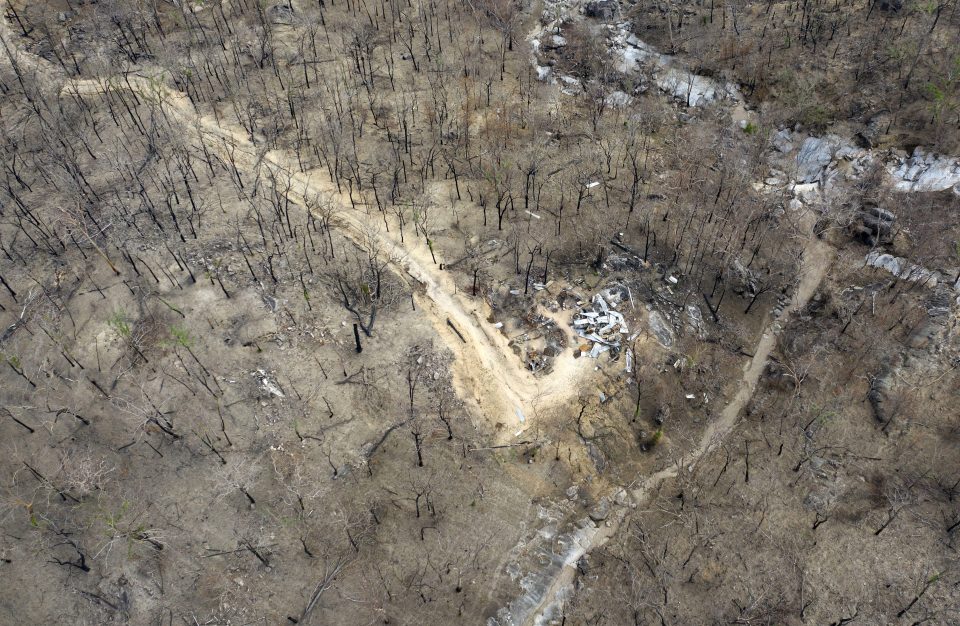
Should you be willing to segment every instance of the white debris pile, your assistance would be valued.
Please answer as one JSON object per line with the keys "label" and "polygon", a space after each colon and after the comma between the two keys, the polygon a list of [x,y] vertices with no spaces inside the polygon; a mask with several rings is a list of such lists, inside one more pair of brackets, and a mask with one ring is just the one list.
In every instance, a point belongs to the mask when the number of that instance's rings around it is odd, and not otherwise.
{"label": "white debris pile", "polygon": [[262,369],[258,369],[253,375],[259,378],[260,386],[263,391],[279,398],[284,398],[285,395],[277,383],[271,380],[266,372]]}
{"label": "white debris pile", "polygon": [[623,299],[623,291],[617,287],[604,290],[593,297],[589,306],[583,307],[574,317],[572,324],[575,333],[590,342],[579,347],[573,355],[578,356],[584,355],[596,359],[602,354],[609,351],[614,359],[619,353],[623,338],[629,331],[623,315],[615,309]]}

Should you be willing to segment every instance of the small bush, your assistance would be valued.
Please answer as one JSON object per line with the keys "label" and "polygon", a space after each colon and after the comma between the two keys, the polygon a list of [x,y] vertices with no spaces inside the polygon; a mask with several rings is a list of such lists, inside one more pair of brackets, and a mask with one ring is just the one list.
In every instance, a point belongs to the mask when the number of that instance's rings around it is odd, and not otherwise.
{"label": "small bush", "polygon": [[132,330],[127,318],[126,312],[122,309],[117,309],[107,321],[108,325],[123,339],[130,339],[132,334]]}

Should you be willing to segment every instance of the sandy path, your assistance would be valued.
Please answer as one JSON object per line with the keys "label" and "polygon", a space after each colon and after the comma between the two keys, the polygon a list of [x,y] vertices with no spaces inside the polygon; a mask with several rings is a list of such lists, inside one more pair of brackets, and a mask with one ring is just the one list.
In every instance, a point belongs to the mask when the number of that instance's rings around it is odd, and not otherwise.
{"label": "sandy path", "polygon": [[[294,204],[306,207],[310,199],[321,194],[340,203],[333,221],[342,233],[359,244],[376,238],[385,250],[392,250],[393,265],[417,282],[421,288],[419,303],[455,355],[455,381],[463,399],[475,402],[486,416],[507,426],[503,433],[504,440],[530,426],[529,422],[520,423],[518,410],[527,418],[534,418],[539,410],[562,403],[577,388],[575,383],[583,368],[565,367],[560,375],[537,379],[514,356],[505,337],[485,321],[490,312],[484,301],[467,297],[457,289],[452,275],[435,265],[423,239],[408,237],[402,244],[396,231],[388,232],[380,226],[380,215],[352,208],[348,198],[337,190],[324,171],[300,172],[295,158],[278,150],[261,154],[243,131],[228,128],[212,117],[199,114],[185,95],[143,77],[131,76],[125,81],[106,84],[96,81],[72,81],[64,86],[64,91],[88,95],[101,94],[111,89],[130,87],[143,94],[155,94],[164,110],[176,117],[186,128],[194,128],[207,149],[246,173],[270,174],[289,188],[285,193]],[[465,343],[448,327],[447,319],[464,335]]]}
{"label": "sandy path", "polygon": [[[324,171],[301,172],[294,156],[278,151],[263,152],[244,131],[228,127],[213,117],[200,114],[186,95],[167,86],[162,79],[133,74],[103,79],[70,79],[44,59],[18,49],[15,44],[16,37],[6,20],[0,19],[0,34],[19,66],[38,73],[49,84],[61,84],[61,97],[88,97],[102,95],[114,90],[131,90],[163,110],[167,115],[195,133],[202,146],[245,174],[271,174],[290,189],[285,193],[293,203],[306,208],[309,199],[322,194],[339,202],[339,208],[333,220],[342,233],[359,244],[377,238],[384,250],[392,250],[393,267],[419,283],[418,304],[455,356],[454,383],[461,398],[473,404],[492,425],[504,424],[497,441],[501,443],[521,435],[542,411],[561,404],[577,393],[578,381],[590,368],[581,361],[560,357],[554,372],[543,378],[535,378],[513,354],[506,338],[485,321],[490,312],[484,300],[469,298],[458,291],[451,275],[434,264],[425,242],[416,237],[401,244],[396,232],[386,232],[380,225],[380,215],[353,208],[349,198],[339,192]],[[449,328],[447,319],[464,335],[464,342]],[[0,0],[0,11],[7,4]]]}

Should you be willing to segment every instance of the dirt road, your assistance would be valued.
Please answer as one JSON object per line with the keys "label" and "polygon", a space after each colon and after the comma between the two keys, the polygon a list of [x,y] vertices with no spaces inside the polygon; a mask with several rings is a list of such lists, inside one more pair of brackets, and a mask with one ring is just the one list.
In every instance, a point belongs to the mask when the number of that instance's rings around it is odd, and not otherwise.
{"label": "dirt road", "polygon": [[[373,237],[392,254],[394,268],[416,281],[420,305],[455,356],[454,381],[463,400],[472,401],[489,421],[504,424],[501,441],[511,440],[525,430],[543,409],[564,404],[577,393],[589,363],[567,359],[547,377],[536,379],[512,353],[506,338],[485,321],[490,312],[482,300],[469,298],[457,289],[452,276],[435,264],[424,241],[416,238],[401,243],[396,233],[378,227],[379,217],[354,208],[348,198],[340,193],[322,170],[300,171],[295,158],[280,151],[265,151],[243,130],[228,127],[213,117],[200,114],[186,95],[168,87],[160,74],[156,78],[133,74],[107,79],[70,80],[44,60],[17,49],[15,37],[5,20],[0,20],[0,34],[9,52],[9,60],[62,83],[61,97],[95,97],[116,90],[133,90],[193,132],[203,147],[247,175],[259,175],[284,182],[288,199],[306,209],[311,199],[322,195],[339,203],[334,222],[346,236],[360,243]],[[806,245],[801,277],[792,301],[779,322],[772,322],[761,336],[734,397],[705,430],[697,446],[685,457],[684,468],[690,469],[734,428],[741,412],[751,398],[776,340],[774,324],[783,324],[793,312],[804,306],[816,289],[833,260],[834,250],[811,236]],[[534,624],[576,575],[575,562],[562,566],[539,597],[527,599],[522,622]],[[666,481],[677,476],[680,466],[674,465],[639,480],[627,490],[633,503],[641,505]],[[628,509],[622,507],[609,523],[591,534],[583,554],[604,544],[618,529]],[[447,325],[448,319],[462,332],[465,342],[455,335]]]}
{"label": "dirt road", "polygon": [[[577,393],[578,381],[590,367],[581,361],[570,361],[547,377],[537,378],[515,357],[505,337],[486,322],[490,312],[484,300],[469,297],[458,290],[450,273],[440,270],[431,257],[425,241],[417,237],[401,242],[397,234],[379,227],[380,217],[354,208],[348,197],[340,193],[323,170],[301,171],[294,156],[278,151],[266,151],[243,130],[229,127],[212,116],[201,115],[186,95],[167,86],[162,72],[153,77],[134,73],[100,79],[70,79],[44,59],[17,49],[15,36],[5,20],[0,19],[0,34],[13,58],[25,70],[38,72],[48,83],[59,80],[61,97],[95,97],[117,90],[131,90],[196,135],[199,153],[204,149],[236,167],[244,176],[258,175],[282,182],[290,201],[306,209],[311,199],[321,196],[335,200],[339,205],[333,221],[344,235],[358,243],[375,238],[384,249],[391,251],[394,269],[416,281],[419,305],[455,356],[454,383],[462,399],[473,404],[492,425],[503,424],[497,444],[519,439],[544,410],[561,405]],[[464,336],[463,342],[446,323],[449,319]]]}

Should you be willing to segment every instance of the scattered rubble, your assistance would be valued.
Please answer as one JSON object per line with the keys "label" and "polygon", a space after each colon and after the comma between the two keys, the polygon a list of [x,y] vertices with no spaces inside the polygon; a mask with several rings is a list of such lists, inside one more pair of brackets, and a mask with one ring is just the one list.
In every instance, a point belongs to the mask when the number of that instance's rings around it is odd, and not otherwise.
{"label": "scattered rubble", "polygon": [[827,185],[839,174],[855,179],[863,175],[878,157],[882,160],[896,190],[906,192],[935,192],[953,188],[954,192],[960,194],[960,159],[926,152],[917,146],[909,157],[899,150],[885,153],[855,146],[836,135],[830,134],[821,137],[807,136],[789,129],[782,129],[771,135],[771,144],[777,152],[786,155],[791,153],[799,143],[794,162],[795,168],[795,193],[807,197],[815,187],[804,190],[803,186],[812,184],[821,187]]}
{"label": "scattered rubble", "polygon": [[[511,553],[512,560],[506,567],[511,577],[518,580],[524,592],[486,621],[487,626],[507,626],[529,623],[544,603],[553,598],[552,583],[564,568],[573,566],[585,555],[598,530],[597,524],[588,517],[579,520],[574,528],[561,534],[557,519],[545,511],[541,518],[548,520],[544,526],[531,533],[529,538],[520,542]],[[549,618],[550,606],[538,617]],[[549,623],[546,618],[533,623]]]}
{"label": "scattered rubble", "polygon": [[285,396],[279,385],[271,380],[263,369],[259,369],[253,374],[259,378],[261,389],[266,392],[279,398],[284,398]]}
{"label": "scattered rubble", "polygon": [[[561,74],[554,81],[553,60],[543,60],[544,53],[553,53],[566,46],[566,39],[561,33],[565,25],[584,17],[604,22],[609,30],[608,47],[619,60],[618,71],[640,78],[640,85],[634,90],[634,94],[645,90],[644,80],[649,77],[658,88],[689,107],[701,107],[726,97],[742,103],[742,97],[737,86],[691,72],[672,57],[661,53],[638,38],[632,32],[630,23],[621,20],[619,3],[615,0],[545,0],[539,26],[530,36],[531,60],[536,69],[538,79],[547,82],[558,82],[562,93],[573,96],[582,90],[581,82],[572,77]],[[629,105],[631,94],[615,91],[609,98],[608,106],[621,107]]]}
{"label": "scattered rubble", "polygon": [[[793,195],[788,207],[795,211],[807,206],[826,214],[843,194],[837,180],[858,181],[879,161],[891,177],[894,189],[904,192],[933,192],[951,189],[960,196],[960,159],[926,152],[917,147],[909,157],[898,151],[881,152],[852,145],[835,135],[811,137],[789,129],[781,129],[771,136],[774,152],[771,158],[771,175],[764,184],[769,188],[786,188]],[[960,292],[960,280],[881,251],[873,249],[865,258],[866,265],[886,270],[898,278],[933,288],[942,283],[952,284],[954,290]],[[864,207],[849,228],[852,237],[870,247],[891,243],[894,237],[897,217],[893,212],[880,206],[869,205]],[[784,183],[785,176],[776,166],[789,170],[791,159],[795,168],[795,179]],[[791,154],[799,142],[797,153],[790,159]]]}
{"label": "scattered rubble", "polygon": [[[509,344],[522,359],[531,372],[539,374],[549,372],[552,358],[561,354],[566,346],[566,337],[564,333],[552,318],[539,314],[530,312],[520,317],[522,332],[510,339]],[[499,322],[498,328],[503,328],[503,324]]]}
{"label": "scattered rubble", "polygon": [[580,346],[575,356],[585,355],[597,359],[601,354],[610,351],[612,360],[617,357],[621,347],[622,339],[629,331],[623,315],[615,309],[623,301],[629,297],[627,289],[618,285],[601,291],[592,298],[590,306],[581,308],[573,320],[572,325],[575,333],[589,342]]}

